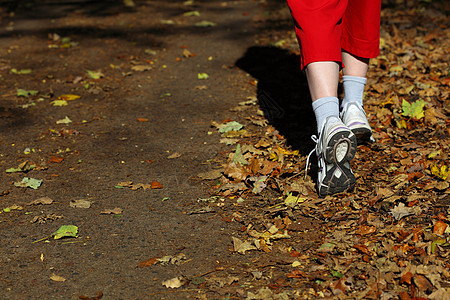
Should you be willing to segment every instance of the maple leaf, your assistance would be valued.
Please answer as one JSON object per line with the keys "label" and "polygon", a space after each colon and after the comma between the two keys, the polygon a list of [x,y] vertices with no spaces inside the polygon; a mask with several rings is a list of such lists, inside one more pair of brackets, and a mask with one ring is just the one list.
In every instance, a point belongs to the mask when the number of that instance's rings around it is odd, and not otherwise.
{"label": "maple leaf", "polygon": [[438,167],[437,164],[435,164],[430,166],[431,172],[433,175],[445,181],[450,173],[450,169],[445,165],[440,166],[442,167]]}
{"label": "maple leaf", "polygon": [[234,179],[241,181],[245,179],[246,177],[250,175],[250,174],[247,170],[247,169],[237,165],[235,162],[231,162],[231,163],[224,165],[224,174],[233,178]]}
{"label": "maple leaf", "polygon": [[424,107],[426,103],[424,100],[419,100],[412,103],[410,103],[404,99],[403,98],[402,105],[402,115],[408,117],[419,120],[424,117]]}

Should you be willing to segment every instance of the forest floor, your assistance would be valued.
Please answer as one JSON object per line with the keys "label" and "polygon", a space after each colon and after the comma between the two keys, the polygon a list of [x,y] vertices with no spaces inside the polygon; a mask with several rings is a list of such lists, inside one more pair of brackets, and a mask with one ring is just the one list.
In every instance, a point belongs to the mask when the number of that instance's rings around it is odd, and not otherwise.
{"label": "forest floor", "polygon": [[0,54],[0,239],[0,285],[3,299],[445,299],[450,299],[449,115],[450,111],[448,54],[450,50],[448,4],[444,1],[391,1],[382,5],[381,55],[371,61],[364,105],[377,142],[360,146],[352,165],[358,181],[354,190],[319,199],[315,186],[316,161],[306,173],[306,157],[315,145],[310,138],[316,127],[304,75],[299,69],[299,52],[289,11],[284,1],[267,0],[213,1],[27,1],[1,3]]}

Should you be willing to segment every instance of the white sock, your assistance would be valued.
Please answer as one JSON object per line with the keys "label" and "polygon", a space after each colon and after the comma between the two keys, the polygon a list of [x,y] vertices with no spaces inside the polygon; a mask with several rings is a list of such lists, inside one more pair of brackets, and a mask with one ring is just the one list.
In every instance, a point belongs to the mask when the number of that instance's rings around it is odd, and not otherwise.
{"label": "white sock", "polygon": [[319,135],[321,131],[326,119],[330,116],[335,116],[339,118],[339,102],[338,98],[334,97],[325,97],[317,100],[312,103],[312,106],[316,117],[318,134],[319,132]]}
{"label": "white sock", "polygon": [[344,75],[343,77],[343,81],[344,97],[341,104],[341,109],[346,105],[344,104],[353,102],[358,104],[362,109],[363,105],[363,98],[364,90],[367,79],[363,77],[350,76]]}

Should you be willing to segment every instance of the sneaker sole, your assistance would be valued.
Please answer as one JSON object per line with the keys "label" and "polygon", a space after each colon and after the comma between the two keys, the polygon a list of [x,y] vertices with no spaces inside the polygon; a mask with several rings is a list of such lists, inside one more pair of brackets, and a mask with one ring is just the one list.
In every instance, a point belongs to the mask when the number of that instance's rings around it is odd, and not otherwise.
{"label": "sneaker sole", "polygon": [[339,193],[354,187],[356,180],[354,175],[351,170],[349,163],[356,153],[357,147],[357,140],[355,134],[350,131],[342,131],[335,134],[329,139],[328,144],[324,152],[324,158],[329,168],[331,169],[327,169],[325,178],[323,179],[318,193],[323,196]]}
{"label": "sneaker sole", "polygon": [[373,132],[369,129],[362,127],[361,128],[357,128],[351,129],[355,136],[358,144],[361,144],[373,142],[372,133]]}

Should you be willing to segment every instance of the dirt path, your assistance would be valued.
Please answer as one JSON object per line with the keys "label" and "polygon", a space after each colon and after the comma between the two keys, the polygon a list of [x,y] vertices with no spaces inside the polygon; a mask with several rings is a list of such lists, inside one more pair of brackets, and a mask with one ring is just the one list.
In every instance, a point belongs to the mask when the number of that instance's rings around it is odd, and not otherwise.
{"label": "dirt path", "polygon": [[[6,21],[11,27],[1,32],[2,92],[1,138],[2,170],[14,167],[27,160],[40,166],[26,174],[2,172],[1,190],[10,193],[1,198],[2,208],[18,204],[23,210],[1,214],[1,284],[5,298],[77,298],[81,295],[93,296],[102,291],[105,299],[171,298],[178,299],[193,296],[196,292],[170,294],[161,282],[181,275],[191,278],[213,270],[216,264],[233,256],[227,249],[231,227],[214,214],[187,214],[191,209],[187,205],[207,196],[199,180],[190,180],[198,173],[210,170],[212,162],[224,146],[218,143],[218,134],[209,134],[211,120],[221,121],[232,116],[228,109],[254,93],[244,73],[233,67],[235,62],[252,42],[254,31],[251,21],[258,4],[244,1],[226,3],[210,2],[199,5],[185,5],[181,2],[153,2],[130,10],[113,4],[97,7],[92,2],[31,7],[43,13],[39,18],[29,18],[30,11],[23,8]],[[32,242],[49,235],[61,225],[78,225],[79,235],[74,243],[51,240],[34,244]],[[139,263],[150,258],[185,254],[180,263],[156,266],[152,268],[137,268]],[[38,189],[17,188],[12,183],[26,177],[44,180]],[[155,180],[164,188],[115,188],[120,182],[150,184]],[[55,106],[51,103],[64,93],[82,96],[64,106]],[[40,91],[37,97],[16,98],[16,89]],[[27,206],[31,201],[46,196],[54,200],[51,205]],[[82,199],[91,201],[91,208],[71,208],[69,202]],[[117,215],[104,215],[101,211],[118,207],[123,212]],[[12,68],[33,70],[31,74],[19,75],[10,73]],[[101,79],[91,79],[87,73],[88,69],[103,74]],[[49,278],[54,274],[64,277],[66,282],[55,282]],[[56,123],[67,116],[72,122],[66,125]],[[199,80],[199,73],[207,73],[210,78]],[[182,14],[191,11],[197,12],[190,17]],[[27,108],[16,107],[33,103]]]}
{"label": "dirt path", "polygon": [[[449,84],[445,51],[448,47],[444,25],[450,22],[435,6],[422,3],[422,9],[386,5],[383,10],[382,55],[372,62],[366,106],[378,143],[360,146],[353,166],[359,180],[355,192],[319,199],[316,194],[311,172],[305,175],[306,156],[314,145],[310,138],[315,128],[304,77],[298,70],[298,51],[286,3],[275,1],[135,1],[136,7],[125,7],[121,1],[79,1],[19,1],[10,11],[3,7],[0,35],[0,156],[0,286],[4,298],[11,299],[313,299],[329,297],[372,299],[395,297],[427,297],[437,299],[448,292],[449,199],[448,152]],[[61,225],[77,226],[77,238],[72,237],[74,226],[60,240],[52,237]]]}

